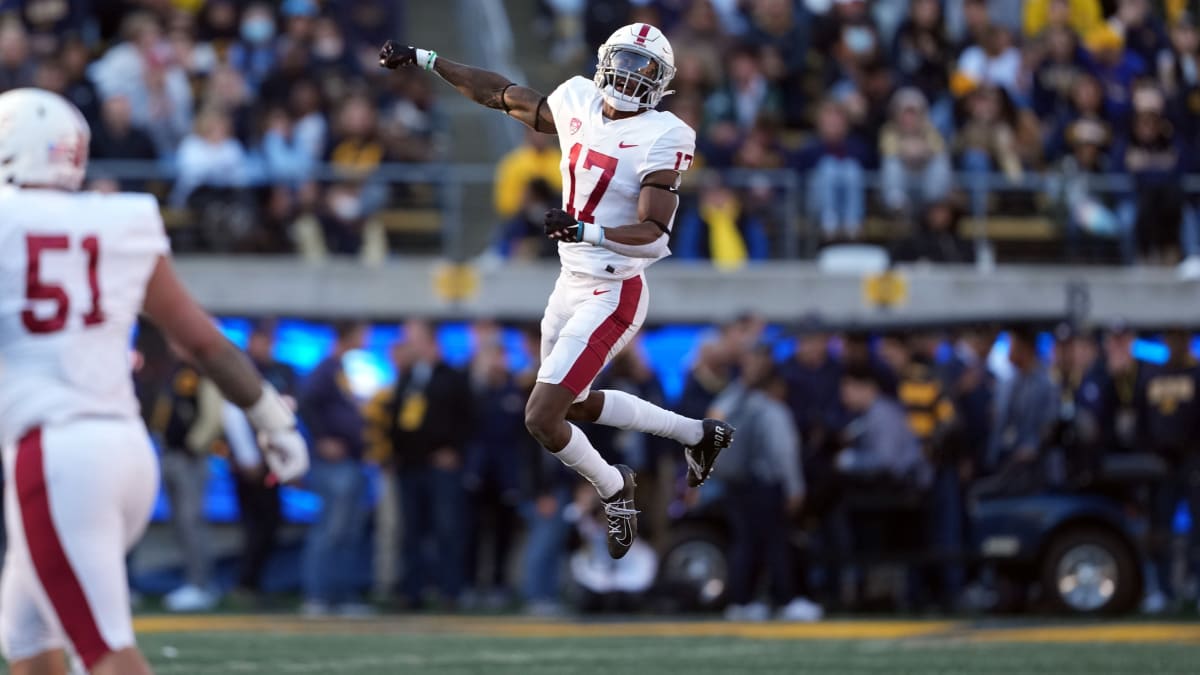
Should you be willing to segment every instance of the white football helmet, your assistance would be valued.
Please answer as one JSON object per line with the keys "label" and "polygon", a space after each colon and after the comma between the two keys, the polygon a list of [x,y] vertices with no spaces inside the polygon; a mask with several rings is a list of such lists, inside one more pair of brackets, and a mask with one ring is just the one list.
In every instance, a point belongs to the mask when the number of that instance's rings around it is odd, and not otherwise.
{"label": "white football helmet", "polygon": [[602,92],[605,102],[617,110],[631,112],[656,107],[663,96],[674,92],[666,90],[676,71],[672,49],[665,35],[656,27],[643,23],[636,23],[617,29],[598,50],[598,64],[594,79],[595,84]]}
{"label": "white football helmet", "polygon": [[86,172],[90,139],[90,128],[80,111],[71,103],[55,93],[35,88],[19,88],[0,94],[0,184],[48,187],[77,190],[81,187]]}

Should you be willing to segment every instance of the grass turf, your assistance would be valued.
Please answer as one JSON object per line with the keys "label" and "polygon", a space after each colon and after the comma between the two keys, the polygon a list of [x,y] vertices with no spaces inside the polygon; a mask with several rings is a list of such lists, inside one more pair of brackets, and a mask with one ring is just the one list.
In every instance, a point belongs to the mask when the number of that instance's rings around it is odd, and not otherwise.
{"label": "grass turf", "polygon": [[[683,673],[693,675],[747,673],[996,674],[1196,673],[1200,662],[1200,644],[1191,635],[1197,624],[1167,625],[1184,631],[1183,643],[1174,638],[1152,643],[1138,642],[1138,635],[1114,638],[1111,627],[1096,626],[1116,642],[1091,640],[1086,632],[1069,634],[1067,641],[1014,642],[996,638],[996,632],[952,628],[898,638],[827,639],[809,636],[798,639],[767,633],[721,629],[721,624],[695,623],[693,627],[658,629],[647,623],[647,635],[637,635],[639,624],[597,624],[595,637],[587,637],[588,624],[544,624],[549,635],[538,635],[539,629],[511,631],[512,625],[478,627],[449,619],[435,625],[374,621],[320,625],[294,623],[237,626],[223,631],[204,626],[197,629],[144,632],[139,641],[159,675],[205,675],[221,673],[333,673],[349,675],[417,674],[562,675],[605,673]],[[1012,636],[1021,639],[1031,633],[1023,631]],[[572,628],[558,633],[553,628]]]}

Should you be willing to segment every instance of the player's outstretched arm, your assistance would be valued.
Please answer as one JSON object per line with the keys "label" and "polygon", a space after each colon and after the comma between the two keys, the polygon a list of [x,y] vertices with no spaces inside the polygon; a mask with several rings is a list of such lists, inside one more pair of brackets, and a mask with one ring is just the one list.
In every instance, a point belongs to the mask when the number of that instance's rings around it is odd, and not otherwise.
{"label": "player's outstretched arm", "polygon": [[544,225],[547,236],[552,239],[570,242],[584,242],[605,248],[619,254],[635,258],[659,258],[666,252],[670,233],[669,224],[673,218],[679,202],[677,191],[680,180],[679,172],[671,170],[662,170],[651,173],[643,180],[638,202],[638,214],[639,222],[611,227],[602,227],[597,223],[581,223],[560,208],[552,208],[547,212]]}
{"label": "player's outstretched arm", "polygon": [[278,481],[287,482],[301,477],[307,470],[309,462],[305,442],[296,429],[294,413],[272,386],[263,381],[249,358],[220,333],[210,316],[198,305],[179,280],[168,257],[160,257],[150,278],[143,305],[144,312],[166,335],[169,340],[212,381],[227,399],[244,409],[248,420],[260,434],[259,443],[271,472]]}
{"label": "player's outstretched arm", "polygon": [[389,39],[380,50],[380,67],[391,69],[408,66],[415,66],[436,73],[468,98],[484,106],[502,111],[538,132],[556,134],[553,116],[543,94],[531,88],[515,84],[498,73],[454,62],[438,56],[436,52],[403,45]]}

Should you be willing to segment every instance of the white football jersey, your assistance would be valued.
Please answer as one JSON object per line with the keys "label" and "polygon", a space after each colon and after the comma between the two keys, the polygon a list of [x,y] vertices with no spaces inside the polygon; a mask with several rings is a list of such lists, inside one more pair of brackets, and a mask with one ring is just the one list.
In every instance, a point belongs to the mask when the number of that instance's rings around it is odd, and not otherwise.
{"label": "white football jersey", "polygon": [[130,376],[130,333],[143,305],[147,283],[159,257],[170,252],[157,202],[152,196],[3,188],[0,192],[0,329],[0,441],[9,445],[32,427],[84,416],[117,416],[137,419],[140,412]]}
{"label": "white football jersey", "polygon": [[[684,171],[691,167],[695,151],[695,132],[673,113],[649,109],[633,117],[611,120],[604,118],[602,95],[592,80],[577,76],[565,82],[549,95],[547,102],[554,118],[562,152],[563,208],[580,221],[615,227],[639,222],[637,208],[642,181],[647,175],[660,170]],[[560,243],[558,248],[563,269],[599,277],[624,279],[637,275],[654,260],[630,258],[586,243]]]}

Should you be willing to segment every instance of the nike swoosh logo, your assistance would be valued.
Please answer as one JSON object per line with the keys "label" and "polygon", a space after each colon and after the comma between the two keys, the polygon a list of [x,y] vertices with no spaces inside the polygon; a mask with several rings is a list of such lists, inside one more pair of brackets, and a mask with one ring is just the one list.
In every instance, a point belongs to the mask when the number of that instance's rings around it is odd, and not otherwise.
{"label": "nike swoosh logo", "polygon": [[624,149],[629,148],[638,147],[638,144],[632,144],[628,145],[623,142],[619,142],[619,143],[618,147]]}
{"label": "nike swoosh logo", "polygon": [[593,291],[593,295],[596,296],[611,292],[608,290],[602,290],[596,289],[594,290]]}

